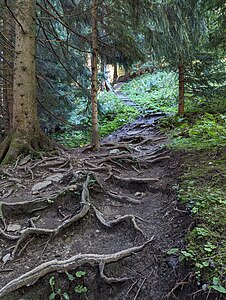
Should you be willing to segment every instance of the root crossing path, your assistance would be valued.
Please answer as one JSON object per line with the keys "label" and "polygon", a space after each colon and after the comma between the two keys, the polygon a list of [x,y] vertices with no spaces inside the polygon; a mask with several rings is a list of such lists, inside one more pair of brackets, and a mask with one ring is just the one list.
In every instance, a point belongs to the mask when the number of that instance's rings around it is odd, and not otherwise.
{"label": "root crossing path", "polygon": [[59,156],[46,156],[34,161],[31,156],[19,157],[14,165],[0,171],[0,256],[0,299],[47,300],[54,290],[55,299],[123,300],[121,299],[144,300],[176,299],[181,280],[185,275],[176,255],[166,255],[169,249],[183,247],[183,239],[189,225],[188,215],[179,209],[174,191],[177,176],[178,158],[165,147],[169,140],[154,127],[159,116],[151,114],[141,118],[131,124],[125,126],[102,141],[100,152],[93,152],[87,147],[64,152]]}

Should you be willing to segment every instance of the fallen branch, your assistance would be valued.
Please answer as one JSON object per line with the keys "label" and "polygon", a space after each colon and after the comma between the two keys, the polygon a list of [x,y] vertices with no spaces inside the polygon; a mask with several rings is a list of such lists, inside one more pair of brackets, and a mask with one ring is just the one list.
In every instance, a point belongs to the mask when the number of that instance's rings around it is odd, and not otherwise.
{"label": "fallen branch", "polygon": [[39,279],[48,274],[54,272],[63,272],[75,269],[85,264],[90,264],[91,266],[102,263],[103,264],[113,263],[132,255],[132,254],[143,250],[145,246],[152,242],[153,238],[152,238],[140,246],[130,248],[111,254],[78,254],[74,256],[69,259],[61,261],[55,259],[41,264],[28,272],[15,279],[11,281],[2,288],[0,290],[0,297],[5,296],[15,291],[24,286],[29,286],[35,283]]}

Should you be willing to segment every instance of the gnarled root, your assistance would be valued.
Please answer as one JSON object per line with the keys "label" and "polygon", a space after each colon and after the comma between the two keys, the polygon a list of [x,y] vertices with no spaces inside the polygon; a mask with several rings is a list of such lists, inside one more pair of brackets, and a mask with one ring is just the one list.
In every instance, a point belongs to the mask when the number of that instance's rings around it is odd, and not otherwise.
{"label": "gnarled root", "polygon": [[90,201],[89,194],[88,185],[90,181],[90,175],[87,175],[86,181],[84,182],[83,187],[81,199],[81,204],[82,208],[80,212],[79,213],[64,221],[61,225],[54,229],[36,228],[28,228],[23,231],[22,232],[20,237],[12,253],[12,258],[14,258],[18,250],[18,249],[22,242],[24,242],[27,237],[32,234],[41,235],[50,235],[55,236],[59,234],[63,230],[82,219],[89,211],[90,207]]}
{"label": "gnarled root", "polygon": [[124,221],[126,221],[130,220],[133,225],[134,229],[138,231],[145,237],[145,235],[141,229],[139,227],[136,222],[136,216],[132,215],[127,215],[121,216],[114,220],[110,221],[106,221],[103,216],[101,212],[94,206],[93,205],[93,209],[97,218],[101,224],[108,228],[113,228],[111,227],[115,226]]}
{"label": "gnarled root", "polygon": [[28,272],[15,279],[11,281],[2,288],[0,290],[0,298],[9,294],[15,291],[24,286],[29,286],[37,282],[37,280],[46,275],[53,272],[63,272],[75,269],[80,266],[86,264],[95,265],[106,264],[116,262],[133,254],[143,250],[145,246],[152,242],[153,238],[150,239],[150,240],[139,246],[134,247],[130,248],[111,254],[78,254],[74,256],[67,260],[59,261],[55,259],[41,264]]}

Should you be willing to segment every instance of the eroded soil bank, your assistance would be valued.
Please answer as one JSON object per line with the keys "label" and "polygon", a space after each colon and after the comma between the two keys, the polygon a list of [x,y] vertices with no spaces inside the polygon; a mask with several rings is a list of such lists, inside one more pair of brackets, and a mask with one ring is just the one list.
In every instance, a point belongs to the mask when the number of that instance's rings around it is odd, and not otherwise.
{"label": "eroded soil bank", "polygon": [[[178,203],[174,192],[181,166],[180,157],[166,149],[167,137],[161,134],[155,127],[155,122],[161,116],[152,114],[144,116],[131,124],[125,126],[103,141],[100,152],[96,153],[84,148],[64,152],[59,156],[44,157],[33,161],[30,156],[19,158],[15,165],[7,169],[1,170],[0,193],[1,198],[0,215],[1,222],[0,237],[1,256],[0,267],[0,299],[46,300],[52,292],[48,279],[54,276],[55,282],[54,289],[61,288],[61,296],[57,295],[54,299],[65,299],[62,293],[68,293],[71,299],[107,300],[136,299],[144,300],[177,299],[193,299],[186,288],[193,276],[184,264],[179,263],[177,256],[165,254],[168,250],[175,247],[183,248],[185,235],[191,225],[191,221],[188,215]],[[77,271],[86,271],[86,276],[69,280],[66,271],[73,275]],[[73,289],[79,285],[87,288],[86,292],[80,294]]]}

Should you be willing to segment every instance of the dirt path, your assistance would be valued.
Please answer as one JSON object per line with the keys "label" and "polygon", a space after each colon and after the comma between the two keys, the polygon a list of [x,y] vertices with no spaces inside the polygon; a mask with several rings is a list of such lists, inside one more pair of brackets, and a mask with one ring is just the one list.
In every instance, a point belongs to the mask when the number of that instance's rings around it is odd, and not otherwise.
{"label": "dirt path", "polygon": [[[154,127],[159,115],[149,115],[125,126],[103,141],[100,153],[92,153],[87,149],[78,149],[63,153],[59,156],[45,157],[34,161],[30,157],[20,158],[14,166],[5,170],[1,170],[0,193],[1,198],[0,211],[1,226],[0,233],[0,299],[46,300],[52,292],[48,282],[51,276],[55,277],[55,288],[61,287],[62,294],[67,291],[71,299],[105,300],[110,299],[120,300],[124,299],[143,300],[174,299],[173,288],[183,275],[177,257],[166,255],[166,251],[173,247],[181,247],[185,233],[189,226],[189,220],[186,214],[178,210],[174,189],[176,182],[178,164],[177,157],[164,148],[168,140]],[[74,270],[86,271],[84,278],[77,278],[73,281],[68,280],[65,270],[74,275]],[[72,290],[77,283],[87,287],[88,291],[80,295]],[[67,299],[56,296],[55,299]]]}

